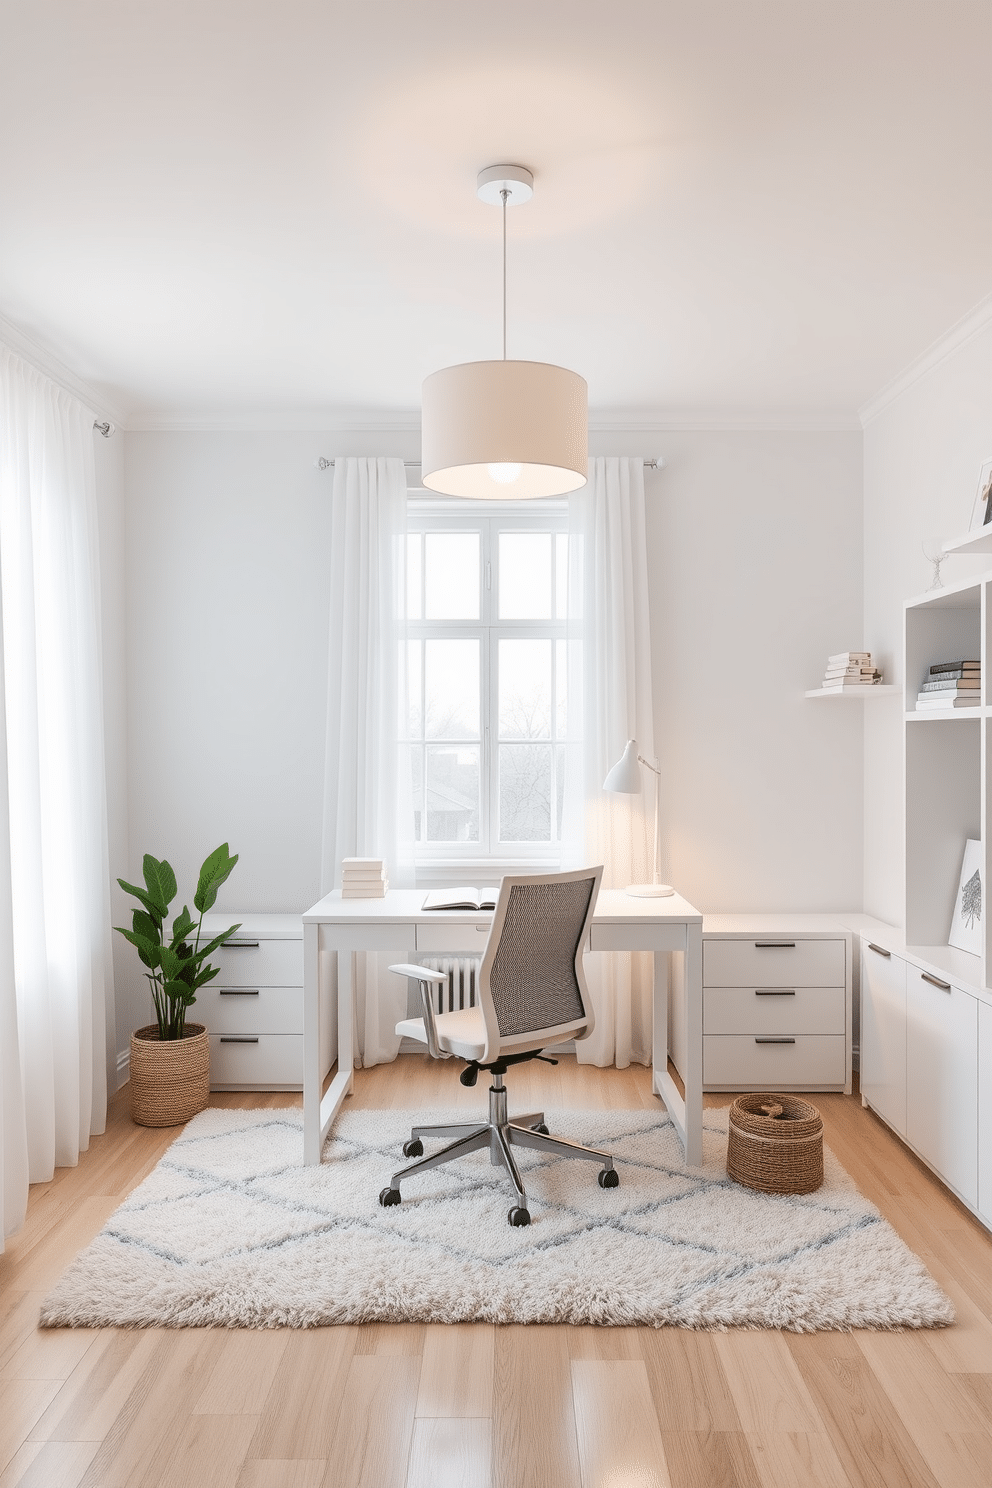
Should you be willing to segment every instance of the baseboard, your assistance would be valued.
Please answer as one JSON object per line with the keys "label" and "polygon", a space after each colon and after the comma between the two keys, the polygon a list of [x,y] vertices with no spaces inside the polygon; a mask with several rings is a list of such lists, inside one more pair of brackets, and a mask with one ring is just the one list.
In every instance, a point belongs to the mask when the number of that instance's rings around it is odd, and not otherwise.
{"label": "baseboard", "polygon": [[129,1048],[118,1052],[116,1061],[117,1077],[117,1090],[129,1081],[130,1073],[130,1052]]}

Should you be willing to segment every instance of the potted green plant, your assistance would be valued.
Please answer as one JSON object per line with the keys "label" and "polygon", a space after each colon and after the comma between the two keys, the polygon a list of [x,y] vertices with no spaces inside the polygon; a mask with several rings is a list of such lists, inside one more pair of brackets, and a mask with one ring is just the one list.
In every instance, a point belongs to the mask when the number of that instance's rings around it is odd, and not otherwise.
{"label": "potted green plant", "polygon": [[201,946],[202,921],[238,860],[225,842],[204,859],[193,901],[200,918],[196,921],[186,905],[168,928],[169,908],[178,891],[176,876],[169,863],[146,854],[142,861],[144,888],[117,879],[122,889],[140,902],[132,913],[132,928],[114,927],[136,948],[150,986],[157,1021],[136,1030],[131,1039],[130,1079],[132,1119],[145,1126],[170,1126],[184,1123],[207,1105],[209,1097],[209,1036],[204,1025],[186,1021],[187,1009],[195,1003],[197,990],[219,974],[219,967],[210,966],[208,958],[240,928],[236,923]]}

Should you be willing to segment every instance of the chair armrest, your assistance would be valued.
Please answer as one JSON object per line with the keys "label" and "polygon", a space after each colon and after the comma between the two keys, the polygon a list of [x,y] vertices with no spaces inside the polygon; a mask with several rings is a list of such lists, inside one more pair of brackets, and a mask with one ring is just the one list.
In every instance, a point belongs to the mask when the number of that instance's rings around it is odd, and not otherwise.
{"label": "chair armrest", "polygon": [[420,986],[428,1051],[432,1058],[443,1059],[451,1057],[450,1053],[441,1049],[438,1043],[434,1009],[430,991],[431,982],[439,986],[447,981],[446,974],[416,964],[402,963],[388,967],[390,972],[418,981]]}

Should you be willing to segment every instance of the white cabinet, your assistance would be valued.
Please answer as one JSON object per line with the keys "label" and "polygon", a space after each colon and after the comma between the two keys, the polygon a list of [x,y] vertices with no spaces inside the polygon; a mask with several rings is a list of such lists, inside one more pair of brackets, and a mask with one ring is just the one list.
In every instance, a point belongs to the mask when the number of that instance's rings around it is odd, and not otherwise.
{"label": "white cabinet", "polygon": [[861,1030],[860,1045],[862,1098],[900,1135],[905,1137],[907,1115],[906,1086],[906,963],[883,947],[871,942],[863,942],[861,989]]}
{"label": "white cabinet", "polygon": [[977,1209],[988,1225],[992,1225],[992,1005],[981,1003],[978,1009],[978,1192]]}
{"label": "white cabinet", "polygon": [[[805,1091],[850,1089],[851,941],[848,932],[828,916],[762,915],[714,915],[703,918],[703,1083],[706,1090],[774,1089]],[[684,1031],[676,1027],[673,1043],[678,1061]]]}
{"label": "white cabinet", "polygon": [[978,1001],[974,996],[913,965],[906,968],[906,1138],[912,1146],[970,1206],[976,1206],[978,1193]]}
{"label": "white cabinet", "polygon": [[[303,1079],[303,972],[302,917],[277,914],[245,914],[234,912],[205,916],[204,927],[212,936],[240,921],[237,935],[210,958],[219,968],[219,975],[199,992],[194,1010],[197,1020],[205,1024],[210,1035],[211,1088],[216,1090],[259,1089],[302,1089]],[[334,1052],[328,1047],[321,1050],[322,1068],[329,1067]],[[321,1026],[331,1028],[333,1020],[325,1017]]]}

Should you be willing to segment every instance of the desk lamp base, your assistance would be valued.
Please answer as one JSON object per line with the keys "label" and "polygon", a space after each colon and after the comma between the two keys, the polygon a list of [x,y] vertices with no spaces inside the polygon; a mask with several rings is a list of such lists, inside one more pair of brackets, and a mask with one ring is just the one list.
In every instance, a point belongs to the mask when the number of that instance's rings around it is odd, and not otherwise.
{"label": "desk lamp base", "polygon": [[668,897],[674,895],[674,888],[665,884],[656,883],[654,884],[630,885],[625,890],[626,894],[635,897]]}

